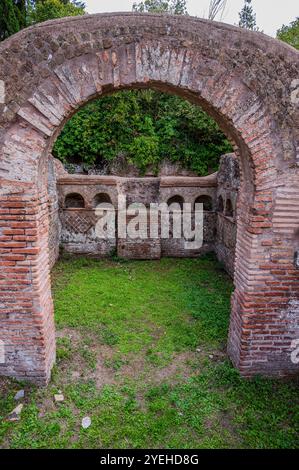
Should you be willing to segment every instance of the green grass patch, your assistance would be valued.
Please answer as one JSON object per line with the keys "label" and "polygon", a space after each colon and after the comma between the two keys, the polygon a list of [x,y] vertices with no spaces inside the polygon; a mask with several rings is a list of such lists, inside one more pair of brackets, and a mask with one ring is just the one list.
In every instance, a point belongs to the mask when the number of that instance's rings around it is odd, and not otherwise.
{"label": "green grass patch", "polygon": [[[159,261],[145,261],[94,260],[83,258],[68,258],[59,260],[52,273],[56,324],[58,329],[57,360],[49,386],[45,389],[0,378],[0,446],[11,448],[292,448],[298,448],[299,420],[298,381],[285,382],[258,378],[243,380],[227,359],[225,354],[232,288],[232,282],[213,256],[199,259],[163,259]],[[4,419],[16,405],[13,396],[20,387],[25,387],[24,408],[20,422],[9,423]],[[81,428],[81,419],[87,415],[91,417],[92,425],[86,431]],[[55,403],[52,396],[60,390],[66,398],[62,404]]]}

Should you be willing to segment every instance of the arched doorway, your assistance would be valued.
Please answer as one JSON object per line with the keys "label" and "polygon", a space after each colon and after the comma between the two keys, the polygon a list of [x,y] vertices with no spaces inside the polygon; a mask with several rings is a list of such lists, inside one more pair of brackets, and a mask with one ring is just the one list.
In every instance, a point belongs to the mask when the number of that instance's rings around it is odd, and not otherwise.
{"label": "arched doorway", "polygon": [[[5,344],[5,362],[0,365],[0,373],[42,384],[47,383],[55,356],[55,341],[48,254],[48,223],[47,157],[63,125],[80,106],[94,98],[117,89],[134,88],[151,88],[177,94],[204,108],[217,122],[233,143],[240,162],[241,182],[237,212],[238,223],[235,274],[228,348],[229,357],[245,377],[260,373],[268,375],[286,375],[298,371],[298,366],[291,361],[292,341],[299,336],[298,311],[299,272],[294,262],[294,255],[298,248],[299,173],[298,168],[298,101],[296,97],[299,54],[288,46],[260,34],[225,25],[192,18],[139,14],[100,14],[47,22],[24,30],[0,44],[0,79],[5,90],[4,103],[0,104],[1,143],[0,160],[2,222],[0,259],[2,275],[0,288],[1,308],[1,339]],[[15,236],[24,237],[16,242]]]}

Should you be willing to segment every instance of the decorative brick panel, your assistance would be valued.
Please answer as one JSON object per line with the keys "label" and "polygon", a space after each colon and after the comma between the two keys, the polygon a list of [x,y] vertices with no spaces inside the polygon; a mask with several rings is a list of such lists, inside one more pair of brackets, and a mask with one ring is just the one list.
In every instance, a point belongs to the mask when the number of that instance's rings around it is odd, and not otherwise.
{"label": "decorative brick panel", "polygon": [[95,226],[96,220],[96,216],[92,213],[90,214],[86,213],[82,214],[82,211],[77,210],[73,211],[65,211],[64,216],[64,225],[66,230],[70,232],[74,232],[75,234],[82,233],[86,233],[90,229]]}

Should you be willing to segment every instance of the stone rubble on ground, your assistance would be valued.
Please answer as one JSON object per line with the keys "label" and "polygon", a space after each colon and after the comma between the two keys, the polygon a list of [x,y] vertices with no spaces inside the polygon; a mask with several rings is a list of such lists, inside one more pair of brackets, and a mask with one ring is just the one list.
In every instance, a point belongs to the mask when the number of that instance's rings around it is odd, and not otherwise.
{"label": "stone rubble on ground", "polygon": [[63,402],[64,400],[64,395],[60,393],[59,394],[55,394],[54,397],[55,402]]}
{"label": "stone rubble on ground", "polygon": [[14,400],[19,401],[17,400],[23,399],[25,395],[25,391],[24,390],[20,390],[15,394],[14,399]]}
{"label": "stone rubble on ground", "polygon": [[81,424],[82,424],[82,428],[84,429],[88,429],[86,428],[90,427],[91,423],[91,418],[87,416],[83,418]]}
{"label": "stone rubble on ground", "polygon": [[19,421],[21,416],[21,413],[23,408],[23,404],[19,404],[7,417],[7,421],[13,422],[15,421]]}

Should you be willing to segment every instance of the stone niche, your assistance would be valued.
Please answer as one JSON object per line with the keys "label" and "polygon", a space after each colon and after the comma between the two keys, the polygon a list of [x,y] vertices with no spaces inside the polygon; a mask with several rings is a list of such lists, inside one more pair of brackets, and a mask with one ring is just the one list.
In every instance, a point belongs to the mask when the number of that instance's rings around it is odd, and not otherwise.
{"label": "stone niche", "polygon": [[[189,176],[165,176],[165,171],[158,177],[128,177],[112,175],[96,175],[68,174],[59,162],[53,161],[57,177],[58,209],[55,213],[55,224],[52,228],[51,240],[58,238],[62,249],[69,253],[82,254],[104,257],[116,252],[119,257],[134,259],[158,259],[163,256],[174,257],[196,257],[208,252],[216,251],[218,258],[222,261],[230,275],[233,275],[236,237],[236,204],[239,181],[239,167],[234,153],[222,157],[219,172],[205,177]],[[161,237],[161,218],[158,219],[158,237],[151,238],[149,231],[147,238],[130,238],[126,236],[118,236],[118,222],[120,215],[118,211],[118,196],[125,196],[127,205],[142,203],[148,209],[151,203],[171,205],[176,202],[179,209],[185,203],[190,203],[192,210],[192,224],[194,225],[196,203],[202,203],[204,211],[203,244],[199,249],[186,248],[187,239],[172,237],[172,217],[170,221],[170,238]],[[101,203],[111,205],[115,209],[116,227],[115,232],[111,238],[98,238],[95,227],[100,216],[95,208]],[[49,247],[52,252],[51,259],[58,258],[53,244]],[[127,224],[136,216],[127,214]]]}

